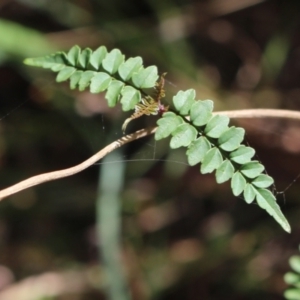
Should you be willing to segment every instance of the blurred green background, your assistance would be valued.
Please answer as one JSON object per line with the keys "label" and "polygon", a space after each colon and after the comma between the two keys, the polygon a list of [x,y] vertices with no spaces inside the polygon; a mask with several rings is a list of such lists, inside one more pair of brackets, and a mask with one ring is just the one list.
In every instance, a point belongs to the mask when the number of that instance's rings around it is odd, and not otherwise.
{"label": "blurred green background", "polygon": [[[31,188],[10,197],[0,203],[0,300],[112,299],[113,289],[125,299],[193,300],[200,299],[218,300],[281,299],[285,286],[282,277],[288,267],[287,258],[296,252],[300,239],[300,181],[295,179],[300,172],[300,122],[285,120],[249,119],[234,122],[246,129],[246,142],[257,151],[257,157],[266,167],[268,174],[274,177],[276,184],[275,192],[286,191],[278,194],[278,202],[292,226],[292,235],[286,234],[266,212],[232,195],[229,184],[216,185],[214,175],[200,175],[198,167],[188,167],[183,149],[168,151],[168,141],[156,142],[150,137],[131,143],[92,167],[77,175]],[[122,136],[121,125],[130,114],[122,113],[120,107],[109,109],[103,96],[69,90],[68,85],[55,83],[55,74],[23,65],[23,59],[68,49],[76,44],[94,49],[104,44],[108,49],[119,48],[127,56],[142,56],[146,65],[158,65],[160,73],[167,72],[166,92],[168,101],[177,90],[196,88],[198,99],[214,99],[216,111],[252,108],[267,108],[300,109],[300,1],[227,0],[195,1],[171,0],[135,0],[131,1],[111,0],[1,0],[0,5],[0,188],[4,188],[33,175],[69,167],[81,162],[111,142]],[[129,123],[128,133],[155,123],[156,118],[146,117]],[[127,290],[122,282],[122,273],[126,278]],[[119,243],[122,253],[115,252]],[[112,267],[107,270],[109,260]]]}

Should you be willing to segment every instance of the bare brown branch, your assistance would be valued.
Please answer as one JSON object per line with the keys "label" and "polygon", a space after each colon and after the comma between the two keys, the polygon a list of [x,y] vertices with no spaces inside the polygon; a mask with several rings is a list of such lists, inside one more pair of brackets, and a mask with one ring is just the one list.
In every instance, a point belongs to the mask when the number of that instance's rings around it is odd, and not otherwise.
{"label": "bare brown branch", "polygon": [[[154,133],[156,132],[156,128],[151,128],[149,129],[143,129],[138,131],[134,133],[123,137],[115,141],[104,148],[88,159],[81,163],[73,167],[57,171],[49,172],[34,176],[18,183],[12,186],[7,188],[0,191],[0,200],[4,199],[4,198],[30,187],[38,185],[42,183],[73,175],[82,171],[95,163],[114,150],[128,143]],[[248,109],[246,110],[229,111],[215,112],[215,114],[220,114],[229,116],[231,118],[283,118],[299,120],[300,122],[300,112],[287,110],[263,109]]]}

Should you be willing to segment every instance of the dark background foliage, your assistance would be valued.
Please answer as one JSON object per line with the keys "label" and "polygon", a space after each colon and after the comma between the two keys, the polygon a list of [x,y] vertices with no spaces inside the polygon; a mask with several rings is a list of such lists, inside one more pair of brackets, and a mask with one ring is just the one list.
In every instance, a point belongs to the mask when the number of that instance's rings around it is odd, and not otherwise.
{"label": "dark background foliage", "polygon": [[[4,188],[30,176],[75,165],[122,135],[121,126],[128,114],[123,114],[119,107],[109,110],[103,96],[69,90],[67,84],[56,84],[54,75],[49,72],[24,66],[22,62],[24,58],[42,55],[58,50],[67,50],[75,44],[94,49],[105,44],[108,49],[119,48],[128,56],[142,56],[146,65],[158,65],[160,73],[167,72],[166,92],[168,101],[178,89],[196,88],[198,99],[211,99],[215,101],[215,110],[229,110],[253,108],[278,108],[298,110],[300,105],[300,1],[227,0],[195,1],[171,0],[167,1],[75,0],[1,0],[0,8],[0,187]],[[299,223],[299,181],[294,181],[300,172],[300,137],[299,122],[286,120],[247,119],[234,122],[246,129],[246,142],[257,151],[257,157],[266,167],[268,174],[274,177],[278,194],[278,202],[292,225],[292,235],[286,234],[266,212],[232,195],[229,184],[216,185],[213,175],[200,176],[199,167],[187,167],[184,150],[168,151],[168,141],[155,142],[151,137],[129,144],[119,152],[126,171],[121,183],[111,180],[111,186],[121,184],[123,267],[134,299],[211,299],[246,299],[282,299],[282,293],[285,288],[282,277],[288,267],[287,258],[297,251],[300,230]],[[105,277],[98,253],[95,229],[95,205],[99,173],[106,171],[100,163],[75,176],[44,184],[13,195],[0,203],[0,299],[105,299]],[[156,119],[151,117],[133,121],[127,128],[128,132],[153,124]],[[113,171],[118,163],[113,159],[105,164]]]}

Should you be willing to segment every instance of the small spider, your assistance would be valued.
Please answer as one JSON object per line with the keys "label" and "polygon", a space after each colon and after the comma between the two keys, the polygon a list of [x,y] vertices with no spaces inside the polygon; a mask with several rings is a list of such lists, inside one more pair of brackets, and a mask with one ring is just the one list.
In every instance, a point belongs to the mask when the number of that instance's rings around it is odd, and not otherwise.
{"label": "small spider", "polygon": [[163,73],[160,78],[158,82],[156,82],[155,89],[155,95],[156,96],[152,97],[148,95],[142,98],[141,102],[135,105],[135,112],[128,118],[123,122],[122,129],[124,133],[125,131],[127,126],[130,121],[134,119],[138,118],[144,115],[155,115],[162,114],[167,111],[169,107],[161,103],[161,99],[166,96],[165,95],[164,86],[165,81],[164,78],[166,74],[167,73]]}

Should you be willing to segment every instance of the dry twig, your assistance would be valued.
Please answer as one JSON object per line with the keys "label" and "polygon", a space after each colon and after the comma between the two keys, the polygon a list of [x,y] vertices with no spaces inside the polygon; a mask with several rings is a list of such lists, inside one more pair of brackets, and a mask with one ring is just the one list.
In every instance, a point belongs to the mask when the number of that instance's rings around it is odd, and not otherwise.
{"label": "dry twig", "polygon": [[[128,143],[141,138],[149,135],[155,133],[156,128],[152,128],[148,129],[143,129],[129,135],[127,135],[115,141],[104,148],[83,162],[73,167],[57,171],[50,172],[37,175],[22,181],[12,186],[7,188],[0,191],[0,200],[4,199],[4,198],[30,187],[38,185],[42,183],[73,175],[82,171],[95,163],[114,150]],[[231,118],[282,118],[300,120],[300,112],[287,110],[267,109],[244,109],[246,110],[229,111],[217,112],[214,114],[219,114],[226,115]]]}

